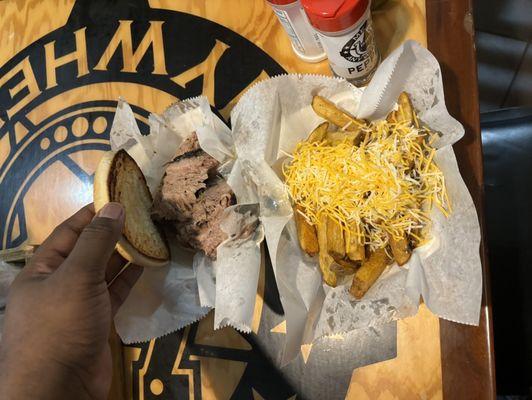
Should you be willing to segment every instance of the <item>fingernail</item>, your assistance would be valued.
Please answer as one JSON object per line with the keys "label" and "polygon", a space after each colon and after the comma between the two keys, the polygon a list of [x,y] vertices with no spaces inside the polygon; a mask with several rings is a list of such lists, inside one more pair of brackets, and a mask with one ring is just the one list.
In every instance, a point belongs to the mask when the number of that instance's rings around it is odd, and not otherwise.
{"label": "fingernail", "polygon": [[120,219],[123,213],[123,208],[121,204],[120,203],[116,203],[110,202],[112,203],[108,203],[98,212],[98,216],[101,217],[113,219]]}

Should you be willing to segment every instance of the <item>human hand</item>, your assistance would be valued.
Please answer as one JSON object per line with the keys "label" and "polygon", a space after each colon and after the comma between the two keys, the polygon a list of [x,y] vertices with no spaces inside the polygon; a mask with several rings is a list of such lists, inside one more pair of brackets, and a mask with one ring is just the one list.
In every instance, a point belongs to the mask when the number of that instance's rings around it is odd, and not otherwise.
{"label": "human hand", "polygon": [[109,203],[95,217],[93,205],[88,205],[57,227],[41,246],[13,283],[8,298],[2,340],[0,344],[0,399],[107,399],[112,377],[112,360],[108,341],[112,320],[119,306],[123,303],[142,271],[141,267],[130,265],[108,288],[107,284],[116,276],[125,264],[125,260],[113,250],[120,237],[124,222],[124,210],[119,203]]}

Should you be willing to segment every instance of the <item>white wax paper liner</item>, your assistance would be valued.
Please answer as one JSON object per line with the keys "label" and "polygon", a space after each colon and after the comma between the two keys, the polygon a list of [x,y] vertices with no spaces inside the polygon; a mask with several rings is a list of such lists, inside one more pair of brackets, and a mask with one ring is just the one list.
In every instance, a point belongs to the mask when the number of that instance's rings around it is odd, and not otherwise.
{"label": "white wax paper liner", "polygon": [[[241,205],[225,210],[225,221],[230,238],[219,246],[217,261],[213,262],[200,253],[193,255],[177,245],[175,237],[167,233],[172,255],[170,264],[166,267],[146,269],[115,317],[116,330],[125,343],[141,342],[165,335],[201,319],[212,307],[216,307],[215,320],[217,328],[229,324],[243,331],[250,331],[260,264],[260,243],[262,239],[262,228],[259,224],[253,235],[245,238],[238,237],[236,230],[240,225],[229,225],[227,221],[245,221],[252,223],[258,219],[258,212],[248,214],[246,218],[239,212],[252,210]],[[155,193],[164,173],[165,165],[171,161],[183,140],[193,132],[197,133],[200,146],[221,163],[220,173],[227,177],[233,168],[233,158],[231,131],[211,110],[206,97],[198,97],[173,104],[161,115],[151,114],[149,118],[150,134],[145,136],[141,135],[130,107],[127,103],[119,101],[110,135],[111,146],[114,151],[125,149],[135,160],[145,175],[151,192]],[[225,290],[221,290],[221,285],[215,286],[216,271],[222,271],[221,283],[231,272],[237,274],[225,285]],[[238,201],[243,184],[235,178],[233,184]],[[242,271],[234,271],[234,266],[245,267]],[[234,277],[241,277],[240,282]]]}
{"label": "white wax paper liner", "polygon": [[[194,268],[196,272],[201,306],[215,307],[214,325],[215,329],[231,326],[243,332],[250,332],[252,322],[261,261],[261,251],[260,247],[264,237],[263,227],[258,222],[259,209],[257,204],[237,204],[226,209],[226,217],[222,223],[222,228],[228,235],[228,239],[217,248],[217,259],[213,261],[201,253],[197,253],[194,258]],[[238,233],[246,230],[245,226],[250,227],[258,224],[257,228],[252,228],[253,232],[251,237],[238,238]]]}
{"label": "white wax paper liner", "polygon": [[[439,66],[432,54],[415,42],[409,41],[392,53],[379,67],[373,79],[365,90],[358,89],[341,80],[327,77],[295,75],[282,76],[258,83],[243,96],[232,112],[233,136],[237,156],[238,174],[250,178],[254,193],[249,197],[258,197],[268,247],[287,322],[287,341],[282,361],[286,363],[298,354],[300,344],[309,338],[341,333],[411,315],[417,311],[420,295],[432,311],[443,318],[467,324],[478,324],[482,283],[479,251],[480,231],[475,209],[470,195],[458,171],[456,160],[451,145],[463,136],[463,127],[447,113],[443,95],[443,88]],[[410,262],[405,266],[391,265],[360,302],[348,295],[348,283],[333,288],[323,287],[316,261],[302,255],[297,242],[288,197],[278,174],[282,159],[322,120],[310,109],[312,95],[319,94],[329,98],[348,111],[358,116],[372,120],[384,117],[393,107],[401,90],[409,93],[422,122],[443,134],[436,144],[438,149],[435,159],[445,175],[449,195],[454,213],[447,219],[437,211],[433,212],[432,241],[422,248],[416,250]],[[316,321],[308,321],[307,315],[317,315]]]}

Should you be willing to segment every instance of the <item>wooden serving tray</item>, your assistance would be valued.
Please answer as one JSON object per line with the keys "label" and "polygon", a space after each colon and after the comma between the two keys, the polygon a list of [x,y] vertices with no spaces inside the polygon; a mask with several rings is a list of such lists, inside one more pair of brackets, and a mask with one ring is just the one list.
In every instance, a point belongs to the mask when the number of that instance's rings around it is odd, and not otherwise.
{"label": "wooden serving tray", "polygon": [[[92,178],[99,159],[108,148],[109,131],[118,97],[123,96],[132,106],[141,131],[146,133],[148,112],[160,112],[176,100],[204,94],[225,119],[243,92],[256,81],[285,72],[331,74],[326,61],[315,64],[302,63],[293,53],[288,39],[270,8],[263,0],[119,0],[112,2],[101,0],[2,0],[0,8],[0,248],[14,248],[24,243],[39,244],[61,221],[92,199]],[[424,305],[416,316],[390,325],[375,355],[353,347],[341,357],[325,352],[328,342],[303,347],[294,368],[279,370],[272,366],[286,329],[270,265],[265,261],[261,272],[252,334],[244,335],[228,328],[213,332],[212,315],[187,328],[157,340],[121,348],[116,336],[112,337],[116,366],[111,398],[270,399],[295,398],[303,386],[306,397],[319,392],[318,398],[342,398],[342,386],[348,399],[494,398],[494,379],[489,300],[486,295],[480,327],[466,327],[437,319]],[[482,218],[482,167],[476,89],[476,69],[469,1],[388,0],[373,13],[377,41],[383,58],[406,39],[414,39],[429,48],[441,62],[449,110],[466,126],[466,137],[455,146],[460,166]],[[149,48],[138,47],[145,36],[152,40]],[[332,343],[332,352],[341,352],[341,345]],[[329,384],[329,391],[319,387],[325,378]]]}

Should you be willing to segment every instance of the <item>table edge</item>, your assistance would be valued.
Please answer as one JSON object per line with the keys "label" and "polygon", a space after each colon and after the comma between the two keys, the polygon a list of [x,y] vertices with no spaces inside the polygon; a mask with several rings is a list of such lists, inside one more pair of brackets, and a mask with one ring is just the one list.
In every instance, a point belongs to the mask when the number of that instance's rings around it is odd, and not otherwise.
{"label": "table edge", "polygon": [[479,327],[471,327],[440,319],[440,333],[442,361],[443,397],[452,399],[459,398],[473,398],[496,399],[496,391],[492,315],[490,290],[489,267],[487,256],[484,207],[483,171],[478,94],[476,53],[475,48],[472,0],[456,0],[452,1],[426,0],[427,41],[429,50],[435,55],[442,67],[442,76],[447,93],[459,88],[466,93],[465,102],[458,96],[446,96],[446,102],[450,113],[462,123],[466,130],[466,136],[454,146],[461,172],[474,200],[478,213],[482,237],[480,248],[483,281],[482,306]]}

